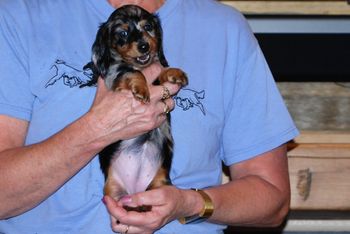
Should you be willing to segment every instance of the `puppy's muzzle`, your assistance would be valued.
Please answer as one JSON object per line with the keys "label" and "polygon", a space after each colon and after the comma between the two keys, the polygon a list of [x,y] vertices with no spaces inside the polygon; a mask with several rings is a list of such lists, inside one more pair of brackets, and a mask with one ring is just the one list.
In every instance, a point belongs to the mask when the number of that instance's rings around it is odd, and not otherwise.
{"label": "puppy's muzzle", "polygon": [[137,49],[142,55],[136,58],[136,62],[141,65],[143,66],[148,64],[151,59],[150,51],[150,47],[149,43],[148,43],[144,41],[140,41],[139,43],[138,41]]}

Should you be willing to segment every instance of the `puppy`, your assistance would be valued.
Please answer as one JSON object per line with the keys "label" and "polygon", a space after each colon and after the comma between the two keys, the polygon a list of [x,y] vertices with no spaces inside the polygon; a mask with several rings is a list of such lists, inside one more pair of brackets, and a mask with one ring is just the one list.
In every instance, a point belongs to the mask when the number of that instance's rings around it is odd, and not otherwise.
{"label": "puppy", "polygon": [[[125,89],[131,91],[136,99],[144,103],[149,102],[150,98],[146,79],[140,70],[155,62],[159,62],[166,68],[154,83],[161,85],[165,82],[175,83],[184,86],[188,83],[186,74],[178,68],[168,68],[168,64],[163,53],[162,42],[162,33],[159,18],[143,9],[133,5],[126,5],[114,11],[107,21],[101,25],[97,33],[95,42],[92,47],[92,62],[86,65],[93,71],[93,79],[81,87],[96,85],[98,77],[102,77],[108,89],[119,91]],[[167,121],[163,123],[160,127],[133,139],[120,141],[108,146],[100,152],[100,160],[101,168],[105,176],[105,181],[104,193],[118,200],[125,195],[143,191],[165,185],[170,184],[169,171],[171,164],[173,149],[173,142],[168,115]],[[164,98],[169,98],[169,91],[164,87]],[[165,109],[166,114],[170,110]]]}

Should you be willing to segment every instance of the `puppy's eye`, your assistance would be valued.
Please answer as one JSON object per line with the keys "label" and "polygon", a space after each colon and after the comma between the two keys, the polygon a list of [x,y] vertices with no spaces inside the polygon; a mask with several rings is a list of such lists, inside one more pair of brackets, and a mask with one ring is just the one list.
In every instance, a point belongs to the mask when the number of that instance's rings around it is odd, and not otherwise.
{"label": "puppy's eye", "polygon": [[144,30],[149,32],[153,30],[153,26],[152,25],[147,23],[147,24],[144,25]]}
{"label": "puppy's eye", "polygon": [[128,32],[124,30],[122,31],[121,31],[118,33],[120,37],[124,39],[128,37]]}

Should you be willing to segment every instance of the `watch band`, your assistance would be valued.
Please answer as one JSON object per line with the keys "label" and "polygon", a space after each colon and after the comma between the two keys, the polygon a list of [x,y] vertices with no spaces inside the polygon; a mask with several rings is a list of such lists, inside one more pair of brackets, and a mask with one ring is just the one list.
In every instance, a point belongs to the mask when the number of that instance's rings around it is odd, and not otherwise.
{"label": "watch band", "polygon": [[197,189],[192,189],[200,194],[204,201],[204,205],[203,208],[200,213],[192,216],[185,217],[179,218],[179,221],[181,224],[198,223],[202,222],[206,220],[213,214],[214,208],[213,203],[211,199],[203,190]]}

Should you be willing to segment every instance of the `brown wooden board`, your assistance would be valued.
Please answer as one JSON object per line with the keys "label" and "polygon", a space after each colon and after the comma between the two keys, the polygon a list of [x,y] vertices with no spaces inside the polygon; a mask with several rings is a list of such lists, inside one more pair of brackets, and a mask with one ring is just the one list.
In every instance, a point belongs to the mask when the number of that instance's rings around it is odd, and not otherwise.
{"label": "brown wooden board", "polygon": [[324,1],[326,0],[318,1],[281,1],[250,1],[252,0],[229,1],[220,1],[226,4],[235,7],[243,13],[248,15],[250,14],[273,15],[324,15],[350,15],[350,6],[346,0],[338,1],[333,0]]}

